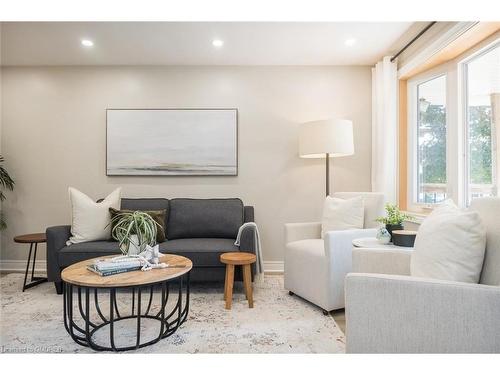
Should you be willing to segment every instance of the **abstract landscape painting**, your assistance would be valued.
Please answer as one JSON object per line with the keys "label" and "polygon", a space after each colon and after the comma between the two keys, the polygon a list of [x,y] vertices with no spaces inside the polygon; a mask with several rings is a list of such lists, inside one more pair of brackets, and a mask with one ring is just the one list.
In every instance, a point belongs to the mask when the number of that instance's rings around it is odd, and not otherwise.
{"label": "abstract landscape painting", "polygon": [[107,109],[107,176],[132,175],[237,175],[237,109]]}

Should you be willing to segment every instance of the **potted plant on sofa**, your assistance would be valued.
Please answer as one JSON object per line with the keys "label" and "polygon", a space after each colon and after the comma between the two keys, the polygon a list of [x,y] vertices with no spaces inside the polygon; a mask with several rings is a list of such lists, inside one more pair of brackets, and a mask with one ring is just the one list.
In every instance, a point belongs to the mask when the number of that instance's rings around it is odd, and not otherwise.
{"label": "potted plant on sofa", "polygon": [[385,227],[391,236],[392,240],[392,230],[400,230],[404,229],[403,222],[406,220],[413,219],[413,217],[405,213],[401,212],[397,205],[393,205],[388,203],[385,206],[387,216],[377,218],[376,221],[380,223],[385,224]]}
{"label": "potted plant on sofa", "polygon": [[156,243],[157,229],[158,223],[148,213],[140,211],[135,211],[133,212],[122,212],[117,214],[111,221],[112,229],[112,237],[118,241],[120,249],[124,255],[136,255],[140,253],[145,249],[146,245],[154,246]]}

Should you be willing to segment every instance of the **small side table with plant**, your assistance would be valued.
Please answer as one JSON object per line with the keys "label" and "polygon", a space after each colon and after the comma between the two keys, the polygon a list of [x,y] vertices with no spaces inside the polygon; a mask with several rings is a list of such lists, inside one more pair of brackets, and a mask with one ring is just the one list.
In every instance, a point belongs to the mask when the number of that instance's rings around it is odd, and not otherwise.
{"label": "small side table with plant", "polygon": [[397,205],[390,204],[386,204],[385,207],[386,212],[386,216],[377,218],[376,221],[380,223],[385,225],[386,235],[382,227],[377,236],[377,240],[378,239],[382,238],[388,234],[388,242],[392,241],[392,232],[395,230],[403,230],[404,226],[403,224],[405,220],[410,220],[414,218],[411,215],[401,212]]}

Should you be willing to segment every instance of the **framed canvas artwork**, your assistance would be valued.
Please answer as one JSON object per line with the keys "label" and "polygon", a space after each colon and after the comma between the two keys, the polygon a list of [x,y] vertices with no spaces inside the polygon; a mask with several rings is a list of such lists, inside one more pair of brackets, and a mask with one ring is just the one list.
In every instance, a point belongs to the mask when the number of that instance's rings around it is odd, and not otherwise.
{"label": "framed canvas artwork", "polygon": [[237,109],[108,109],[106,129],[106,175],[111,176],[141,175],[186,176],[233,176],[237,175],[238,160],[237,143],[238,132],[237,125]]}

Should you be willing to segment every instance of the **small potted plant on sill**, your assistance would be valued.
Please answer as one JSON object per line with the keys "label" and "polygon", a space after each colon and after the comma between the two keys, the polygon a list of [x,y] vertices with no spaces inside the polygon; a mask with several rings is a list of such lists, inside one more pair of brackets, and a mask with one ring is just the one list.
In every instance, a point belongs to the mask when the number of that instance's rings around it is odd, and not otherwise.
{"label": "small potted plant on sill", "polygon": [[120,249],[124,255],[139,255],[146,247],[146,245],[153,246],[156,244],[157,228],[158,224],[147,212],[135,211],[133,212],[123,212],[116,215],[111,221],[112,229],[112,237],[118,241]]}
{"label": "small potted plant on sill", "polygon": [[399,208],[395,205],[390,204],[386,204],[385,208],[387,216],[377,218],[376,221],[385,225],[386,230],[388,231],[390,235],[392,241],[392,230],[404,230],[403,221],[413,219],[413,217],[405,213],[402,213]]}

